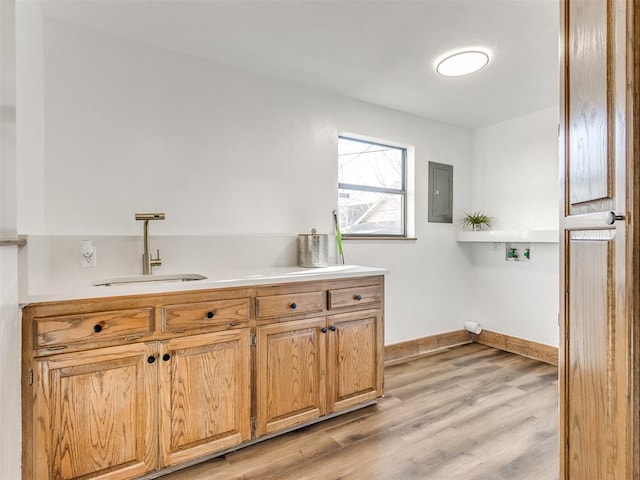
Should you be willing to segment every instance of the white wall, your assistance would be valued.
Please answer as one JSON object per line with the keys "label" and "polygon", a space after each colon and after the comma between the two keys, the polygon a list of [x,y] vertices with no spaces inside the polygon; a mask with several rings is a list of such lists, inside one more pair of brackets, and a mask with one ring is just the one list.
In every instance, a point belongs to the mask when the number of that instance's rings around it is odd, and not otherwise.
{"label": "white wall", "polygon": [[[494,218],[494,230],[557,230],[559,214],[558,109],[554,107],[474,131],[473,137],[472,188],[472,209],[481,209]],[[558,244],[543,244],[531,243],[531,262],[509,262],[505,260],[505,244],[468,244],[463,247],[472,264],[472,281],[473,319],[480,322],[486,329],[554,346],[558,346],[558,301],[559,255]]]}
{"label": "white wall", "polygon": [[17,124],[18,135],[21,139],[18,143],[17,187],[18,193],[17,220],[20,230],[27,232],[40,232],[44,223],[45,190],[44,179],[45,172],[44,167],[44,45],[43,13],[40,2],[20,1],[16,5],[16,75],[19,80],[16,90],[16,102],[18,107]]}
{"label": "white wall", "polygon": [[[43,183],[42,197],[30,197],[26,178],[21,177],[19,195],[20,233],[56,236],[120,236],[141,235],[141,224],[132,218],[135,211],[165,211],[167,220],[152,224],[152,237],[187,235],[201,238],[209,236],[214,247],[221,236],[262,238],[266,235],[294,237],[315,227],[324,233],[332,233],[332,211],[337,205],[337,133],[350,132],[415,146],[416,241],[346,242],[345,255],[348,263],[385,267],[392,271],[387,278],[386,343],[391,343],[459,328],[470,311],[469,261],[455,242],[455,225],[427,224],[427,167],[430,160],[454,165],[454,207],[462,212],[470,203],[471,132],[394,111],[300,87],[47,19],[44,25],[44,147],[40,158],[36,155],[21,157],[22,171],[34,170]],[[212,260],[225,261],[225,252],[212,247]],[[72,250],[67,261],[75,267],[79,258]],[[36,99],[40,85],[32,82],[24,87],[36,90]],[[38,115],[37,100],[27,114]],[[139,268],[137,258],[130,268]]]}
{"label": "white wall", "polygon": [[[21,430],[20,379],[21,338],[20,319],[18,307],[18,277],[17,246],[0,247],[0,405],[2,409],[0,416],[0,479],[20,479]],[[15,52],[15,5],[13,1],[1,1],[0,6],[0,238],[14,238],[16,234],[16,77]]]}
{"label": "white wall", "polygon": [[497,230],[512,229],[558,229],[559,210],[558,107],[553,107],[504,122],[473,131],[472,193],[472,205],[476,208],[482,208],[495,219],[493,228]]}

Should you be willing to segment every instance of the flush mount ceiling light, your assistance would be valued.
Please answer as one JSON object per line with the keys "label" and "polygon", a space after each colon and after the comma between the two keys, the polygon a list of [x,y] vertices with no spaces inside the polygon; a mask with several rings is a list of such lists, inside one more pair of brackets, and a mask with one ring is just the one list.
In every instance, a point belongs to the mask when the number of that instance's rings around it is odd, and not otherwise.
{"label": "flush mount ceiling light", "polygon": [[490,59],[489,54],[478,49],[474,50],[459,51],[455,53],[449,54],[437,62],[436,71],[443,76],[463,76],[478,71],[488,64]]}

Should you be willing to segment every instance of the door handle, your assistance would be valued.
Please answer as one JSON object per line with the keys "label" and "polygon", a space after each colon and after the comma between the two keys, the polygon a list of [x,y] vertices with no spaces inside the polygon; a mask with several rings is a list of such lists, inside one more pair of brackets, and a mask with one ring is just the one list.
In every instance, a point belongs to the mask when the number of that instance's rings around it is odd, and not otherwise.
{"label": "door handle", "polygon": [[617,221],[621,221],[625,220],[625,216],[620,214],[616,214],[616,212],[612,211],[610,211],[606,213],[605,217],[605,221],[607,225],[612,225]]}

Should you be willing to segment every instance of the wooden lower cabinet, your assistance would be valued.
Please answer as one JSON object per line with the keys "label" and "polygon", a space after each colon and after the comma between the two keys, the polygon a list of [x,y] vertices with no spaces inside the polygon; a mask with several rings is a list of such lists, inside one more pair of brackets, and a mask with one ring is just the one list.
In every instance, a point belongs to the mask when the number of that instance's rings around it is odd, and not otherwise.
{"label": "wooden lower cabinet", "polygon": [[375,400],[383,392],[383,277],[375,276],[366,278],[300,282],[244,288],[234,288],[29,304],[23,308],[23,478],[32,480],[127,480],[156,476],[164,469],[175,469],[278,432],[286,431]]}
{"label": "wooden lower cabinet", "polygon": [[34,479],[65,479],[87,478],[105,480],[132,478],[154,468],[156,463],[157,386],[157,367],[147,362],[155,353],[155,345],[143,343],[54,356],[34,361],[35,395],[33,422],[34,434]]}
{"label": "wooden lower cabinet", "polygon": [[374,309],[311,319],[285,322],[257,327],[257,362],[256,373],[257,393],[256,426],[258,435],[264,435],[289,428],[316,418],[374,400],[382,395],[383,383],[383,357],[382,316],[380,310]]}
{"label": "wooden lower cabinet", "polygon": [[177,338],[166,341],[105,348],[53,356],[36,361],[37,389],[35,399],[36,436],[35,447],[35,479],[72,479],[87,478],[105,480],[134,478],[146,472],[181,463],[220,451],[250,439],[249,328]]}
{"label": "wooden lower cabinet", "polygon": [[249,328],[229,331],[178,338],[161,343],[160,350],[160,448],[162,466],[170,466],[220,451],[250,439],[250,399]]}

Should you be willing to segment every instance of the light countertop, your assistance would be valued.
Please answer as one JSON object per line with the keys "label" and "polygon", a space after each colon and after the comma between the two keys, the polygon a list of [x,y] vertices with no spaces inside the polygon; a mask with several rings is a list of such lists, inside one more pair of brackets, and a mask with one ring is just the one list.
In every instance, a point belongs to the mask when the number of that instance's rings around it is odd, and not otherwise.
{"label": "light countertop", "polygon": [[281,267],[246,269],[229,269],[213,272],[174,272],[178,273],[196,273],[204,275],[207,279],[185,282],[177,281],[156,281],[148,283],[115,284],[111,286],[94,286],[90,283],[79,283],[72,280],[63,284],[52,285],[50,291],[20,296],[21,307],[33,303],[81,299],[148,294],[246,286],[345,278],[387,274],[388,270],[380,268],[351,265],[336,265],[326,267],[314,268],[292,267]]}

